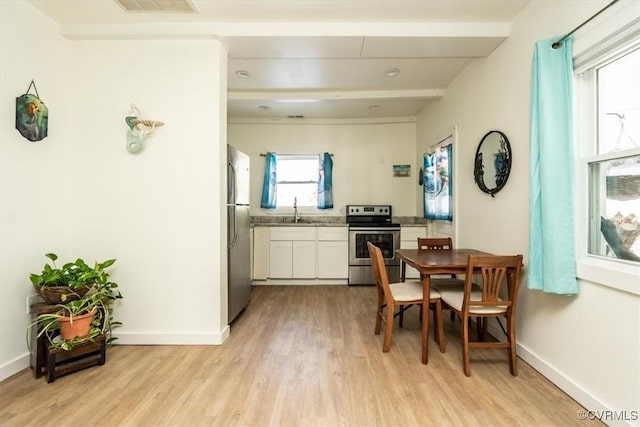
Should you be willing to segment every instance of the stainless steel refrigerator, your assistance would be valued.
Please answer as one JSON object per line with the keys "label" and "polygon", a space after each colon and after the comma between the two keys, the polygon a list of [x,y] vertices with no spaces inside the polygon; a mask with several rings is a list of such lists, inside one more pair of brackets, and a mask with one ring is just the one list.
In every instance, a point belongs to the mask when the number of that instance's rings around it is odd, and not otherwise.
{"label": "stainless steel refrigerator", "polygon": [[250,185],[250,161],[249,156],[228,145],[227,180],[228,184],[227,193],[227,219],[228,241],[228,320],[230,324],[247,305],[250,299],[251,281],[250,248],[250,210],[249,201],[250,195],[249,191]]}

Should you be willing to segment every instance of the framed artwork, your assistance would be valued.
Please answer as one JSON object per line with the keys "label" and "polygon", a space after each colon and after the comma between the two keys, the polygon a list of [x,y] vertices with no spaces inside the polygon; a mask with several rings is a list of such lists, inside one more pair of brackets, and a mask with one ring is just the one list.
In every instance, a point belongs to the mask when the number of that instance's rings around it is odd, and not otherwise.
{"label": "framed artwork", "polygon": [[[45,138],[48,133],[48,110],[44,103],[39,97],[34,81],[32,80],[28,88],[26,93],[21,96],[16,98],[16,128],[24,138],[30,141],[39,141]],[[32,87],[36,95],[29,93]]]}
{"label": "framed artwork", "polygon": [[393,176],[396,177],[410,177],[411,173],[411,165],[393,165]]}

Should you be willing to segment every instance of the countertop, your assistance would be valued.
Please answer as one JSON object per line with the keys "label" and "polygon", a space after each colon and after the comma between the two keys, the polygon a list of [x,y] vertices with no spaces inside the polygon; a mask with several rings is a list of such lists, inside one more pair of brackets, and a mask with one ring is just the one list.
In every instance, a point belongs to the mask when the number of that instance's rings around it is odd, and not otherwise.
{"label": "countertop", "polygon": [[[344,217],[340,216],[302,216],[297,223],[294,223],[292,215],[274,215],[272,216],[257,216],[251,217],[251,224],[255,227],[282,227],[286,226],[305,227],[347,227],[348,225]],[[400,224],[404,227],[426,227],[427,223],[424,218],[416,217],[393,217],[392,221]]]}

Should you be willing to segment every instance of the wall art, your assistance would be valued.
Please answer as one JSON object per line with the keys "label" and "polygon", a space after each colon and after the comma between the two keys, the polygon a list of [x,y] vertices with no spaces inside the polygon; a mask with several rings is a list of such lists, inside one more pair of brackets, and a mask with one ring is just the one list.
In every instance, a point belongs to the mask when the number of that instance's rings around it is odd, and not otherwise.
{"label": "wall art", "polygon": [[393,165],[393,176],[396,177],[410,177],[411,173],[411,165]]}
{"label": "wall art", "polygon": [[[34,80],[32,80],[25,94],[16,98],[16,128],[24,138],[30,141],[39,141],[45,138],[48,133],[48,109],[40,98]],[[33,87],[35,95],[29,93]]]}
{"label": "wall art", "polygon": [[129,127],[127,134],[127,150],[133,154],[139,154],[145,147],[146,139],[152,135],[156,127],[164,126],[164,122],[139,118],[140,113],[136,106],[132,104],[130,114],[126,116],[125,121]]}

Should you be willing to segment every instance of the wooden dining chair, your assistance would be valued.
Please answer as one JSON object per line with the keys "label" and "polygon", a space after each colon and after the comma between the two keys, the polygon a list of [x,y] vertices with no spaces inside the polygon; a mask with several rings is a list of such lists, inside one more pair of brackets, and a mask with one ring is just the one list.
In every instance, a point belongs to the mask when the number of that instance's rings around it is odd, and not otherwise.
{"label": "wooden dining chair", "polygon": [[[431,288],[439,291],[445,289],[463,291],[465,280],[457,278],[456,274],[451,274],[450,277],[431,277],[430,284]],[[418,238],[418,250],[444,250],[453,251],[453,243],[451,237],[445,238]],[[452,310],[450,317],[451,321],[455,320],[455,314]],[[421,280],[424,278],[421,274]]]}
{"label": "wooden dining chair", "polygon": [[[389,283],[383,256],[381,250],[370,242],[367,242],[377,289],[377,297],[375,332],[376,335],[380,334],[382,322],[385,321],[385,332],[383,344],[383,353],[390,350],[392,333],[396,307],[402,308],[408,305],[423,305],[423,290],[421,282],[415,281],[395,283]],[[429,302],[434,308],[434,339],[439,345],[441,352],[445,352],[446,348],[442,319],[442,309],[439,292],[432,289],[429,296]]]}
{"label": "wooden dining chair", "polygon": [[[444,250],[453,251],[453,243],[451,238],[417,238],[418,250]],[[456,278],[456,274],[453,274],[449,277],[435,277],[431,279],[431,287],[436,290],[453,288],[458,289],[463,289],[464,285],[464,280]],[[422,274],[420,279],[423,279]]]}
{"label": "wooden dining chair", "polygon": [[[461,317],[461,330],[463,349],[463,371],[466,376],[470,376],[469,348],[507,348],[510,370],[512,376],[517,376],[515,322],[516,306],[523,256],[469,255],[466,272],[465,283],[463,291],[453,290],[446,290],[440,291],[442,301],[445,307],[450,308]],[[490,317],[506,317],[506,342],[486,341],[487,322]],[[474,316],[481,325],[478,329],[478,341],[470,341],[469,332],[469,321]],[[481,290],[474,290],[472,279],[474,273],[478,273],[481,278]]]}

